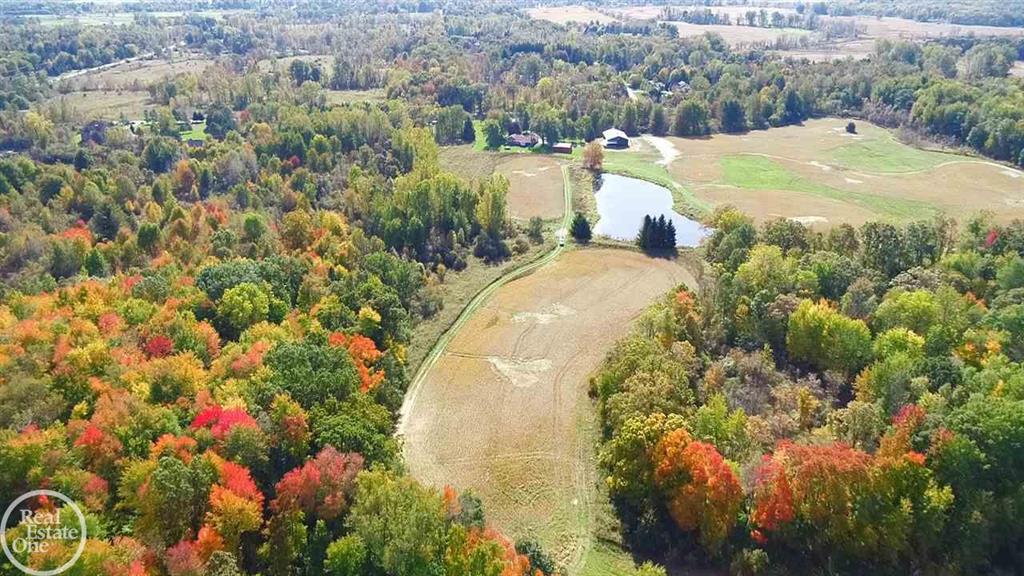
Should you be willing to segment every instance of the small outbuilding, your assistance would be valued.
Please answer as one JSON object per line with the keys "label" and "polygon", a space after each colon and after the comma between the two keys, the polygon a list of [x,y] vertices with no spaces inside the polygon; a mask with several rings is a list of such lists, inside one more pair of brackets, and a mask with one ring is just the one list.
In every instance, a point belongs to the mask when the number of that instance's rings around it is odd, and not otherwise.
{"label": "small outbuilding", "polygon": [[552,151],[556,153],[571,154],[573,150],[573,144],[569,142],[560,142],[552,145]]}
{"label": "small outbuilding", "polygon": [[612,128],[604,131],[603,133],[604,145],[607,148],[629,148],[629,138],[626,133],[620,130]]}

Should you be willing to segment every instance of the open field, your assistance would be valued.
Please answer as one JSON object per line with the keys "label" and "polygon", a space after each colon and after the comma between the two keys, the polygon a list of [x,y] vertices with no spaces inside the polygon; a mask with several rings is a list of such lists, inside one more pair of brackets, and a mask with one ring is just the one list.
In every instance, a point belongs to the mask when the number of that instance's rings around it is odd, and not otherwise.
{"label": "open field", "polygon": [[989,161],[950,153],[921,150],[901,143],[887,130],[858,120],[858,134],[845,133],[846,120],[831,118],[808,121],[804,126],[794,126],[738,135],[721,135],[700,139],[670,138],[682,155],[669,166],[669,174],[701,200],[712,205],[733,204],[761,221],[779,217],[795,218],[810,224],[860,223],[875,218],[903,220],[927,217],[940,212],[956,217],[965,217],[982,210],[992,210],[1000,221],[1024,216],[1024,172]]}
{"label": "open field", "polygon": [[566,24],[571,22],[586,23],[595,22],[603,24],[611,23],[617,20],[612,17],[587,7],[581,6],[558,6],[556,7],[538,7],[527,10],[527,14],[534,19],[545,20],[559,24]]}
{"label": "open field", "polygon": [[[794,37],[807,36],[812,42],[812,47],[780,51],[780,55],[793,56],[818,61],[849,57],[863,59],[873,53],[874,42],[879,39],[915,39],[957,36],[996,36],[1017,37],[1024,36],[1024,28],[1015,28],[914,21],[902,18],[862,16],[842,17],[822,17],[823,21],[855,22],[858,32],[858,38],[841,41],[814,43],[811,31],[792,29],[781,29],[737,26],[743,23],[747,12],[765,10],[769,15],[775,12],[789,15],[796,11],[791,7],[769,6],[694,6],[683,3],[675,5],[677,9],[709,10],[717,14],[729,15],[733,25],[702,25],[673,22],[682,36],[698,36],[707,32],[718,33],[729,43],[734,45],[771,42],[778,38],[786,36]],[[661,19],[664,10],[663,6],[632,6],[621,8],[612,8],[609,12],[623,19]]]}
{"label": "open field", "polygon": [[594,457],[595,418],[587,393],[587,379],[616,340],[627,332],[630,321],[669,288],[692,278],[678,262],[649,258],[637,252],[609,249],[588,249],[567,251],[557,261],[532,274],[503,286],[470,317],[419,386],[404,420],[405,459],[412,474],[423,481],[439,486],[450,484],[459,490],[472,489],[483,501],[491,523],[513,536],[533,535],[575,574],[585,561],[598,561],[590,556],[599,482]]}
{"label": "open field", "polygon": [[[121,11],[111,11],[103,12],[97,11],[92,13],[75,15],[65,15],[41,14],[28,15],[24,17],[37,19],[41,25],[46,26],[71,25],[90,26],[112,26],[130,24],[135,20],[137,12]],[[209,18],[222,19],[228,16],[249,13],[247,10],[240,10],[228,9],[226,10],[170,11],[159,11],[145,12],[147,16],[163,19],[179,18],[188,15],[194,15]]]}
{"label": "open field", "polygon": [[109,91],[101,90],[99,91],[78,91],[56,96],[49,100],[48,104],[53,105],[63,102],[80,116],[89,119],[119,120],[123,117],[129,119],[137,119],[142,117],[145,110],[156,106],[150,99],[148,91]]}
{"label": "open field", "polygon": [[336,90],[324,89],[323,92],[328,104],[333,105],[350,104],[364,102],[372,102],[370,103],[382,102],[386,100],[386,92],[382,89],[358,90]]}
{"label": "open field", "polygon": [[271,58],[260,60],[257,64],[258,69],[263,72],[270,71],[276,67],[281,70],[287,71],[292,61],[299,60],[307,62],[311,64],[318,64],[325,73],[329,75],[333,68],[335,57],[332,55],[320,54],[312,54],[308,55],[303,55]]}
{"label": "open field", "polygon": [[769,43],[785,37],[792,38],[799,38],[803,36],[809,36],[813,33],[807,30],[792,28],[770,28],[730,25],[701,25],[682,22],[668,22],[676,27],[681,37],[701,36],[706,33],[712,33],[719,34],[729,44],[735,46],[740,45]]}
{"label": "open field", "polygon": [[536,216],[546,220],[561,217],[563,213],[563,192],[564,184],[560,164],[556,158],[547,155],[531,154],[529,155],[511,155],[497,165],[496,171],[507,177],[510,182],[508,201],[509,213],[515,218],[528,219]]}
{"label": "open field", "polygon": [[171,60],[159,59],[135,60],[102,69],[98,71],[81,73],[71,78],[59,80],[60,84],[67,86],[72,90],[79,91],[144,89],[146,85],[164,78],[187,73],[201,74],[208,66],[213,65],[213,60],[203,56],[188,56]]}
{"label": "open field", "polygon": [[502,159],[502,155],[479,149],[469,144],[441,147],[439,154],[439,163],[442,169],[453,173],[470,183],[478,183],[491,176]]}
{"label": "open field", "polygon": [[823,62],[847,58],[851,58],[860,60],[868,58],[875,53],[875,39],[856,39],[841,41],[815,44],[807,48],[795,48],[783,50],[774,50],[773,53],[785,57],[803,58],[813,62]]}

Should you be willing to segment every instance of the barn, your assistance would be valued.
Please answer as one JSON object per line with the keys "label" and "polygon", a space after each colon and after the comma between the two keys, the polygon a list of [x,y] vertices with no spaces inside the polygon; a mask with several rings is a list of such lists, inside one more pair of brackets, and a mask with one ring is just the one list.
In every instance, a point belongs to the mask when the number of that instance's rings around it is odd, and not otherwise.
{"label": "barn", "polygon": [[607,148],[629,148],[629,139],[626,133],[620,130],[612,128],[604,131],[603,133],[604,145]]}

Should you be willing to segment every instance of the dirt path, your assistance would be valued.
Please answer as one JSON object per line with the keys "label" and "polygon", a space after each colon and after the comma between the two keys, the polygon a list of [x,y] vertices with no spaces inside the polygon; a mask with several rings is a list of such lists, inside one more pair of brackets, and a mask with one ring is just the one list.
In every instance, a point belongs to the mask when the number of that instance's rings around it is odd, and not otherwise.
{"label": "dirt path", "polygon": [[672,142],[664,138],[645,133],[642,138],[657,150],[663,158],[655,164],[667,167],[681,154]]}

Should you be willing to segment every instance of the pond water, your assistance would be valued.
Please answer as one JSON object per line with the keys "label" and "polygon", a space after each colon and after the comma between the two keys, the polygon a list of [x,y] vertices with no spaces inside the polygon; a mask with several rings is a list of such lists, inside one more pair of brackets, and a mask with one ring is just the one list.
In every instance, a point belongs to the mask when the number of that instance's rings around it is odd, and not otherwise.
{"label": "pond water", "polygon": [[599,219],[594,228],[594,233],[618,240],[631,242],[635,240],[646,215],[656,218],[661,215],[672,221],[676,229],[676,243],[678,247],[695,247],[712,232],[700,223],[674,212],[672,194],[667,188],[643,180],[612,174],[603,174],[599,182],[600,187],[595,194]]}

